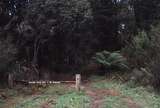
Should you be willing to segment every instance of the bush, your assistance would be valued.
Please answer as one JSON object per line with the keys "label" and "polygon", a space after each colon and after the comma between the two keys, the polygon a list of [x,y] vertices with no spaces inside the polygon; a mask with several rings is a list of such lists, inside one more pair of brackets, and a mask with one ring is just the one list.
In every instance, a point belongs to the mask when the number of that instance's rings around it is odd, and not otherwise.
{"label": "bush", "polygon": [[[139,34],[135,36],[130,44],[125,47],[122,51],[127,58],[128,58],[129,62],[132,66],[130,67],[135,68],[139,69],[138,70],[143,68],[147,70],[147,72],[145,72],[141,70],[138,73],[143,75],[139,78],[135,78],[135,79],[139,79],[138,83],[141,84],[147,84],[154,85],[155,89],[156,88],[160,85],[160,76],[159,78],[160,71],[160,67],[159,69],[160,63],[159,65],[160,58],[159,53],[160,55],[160,42],[159,44],[160,38],[160,24],[152,28],[151,31],[147,33],[143,31],[138,33]],[[133,70],[131,77],[136,75]]]}
{"label": "bush", "polygon": [[150,59],[150,56],[149,51],[151,48],[151,43],[146,32],[142,31],[143,32],[139,32],[133,39],[132,42],[129,43],[126,47],[122,49],[122,51],[124,54],[125,55],[126,55],[129,61],[133,68],[134,67],[138,67],[138,68],[146,66],[146,62],[147,64]]}
{"label": "bush", "polygon": [[160,42],[159,44],[160,38],[160,23],[158,26],[154,27],[152,27],[151,31],[148,32],[148,33],[144,31],[139,32],[127,46],[126,44],[126,47],[122,49],[122,52],[127,56],[130,63],[131,65],[132,63],[133,67],[139,68],[149,66],[151,62],[155,61],[157,58],[160,52]]}

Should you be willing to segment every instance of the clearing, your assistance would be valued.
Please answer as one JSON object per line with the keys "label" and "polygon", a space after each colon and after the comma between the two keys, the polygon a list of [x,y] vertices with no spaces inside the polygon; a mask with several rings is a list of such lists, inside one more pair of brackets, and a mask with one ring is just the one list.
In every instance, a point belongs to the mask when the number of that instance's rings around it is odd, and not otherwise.
{"label": "clearing", "polygon": [[131,84],[123,84],[117,81],[109,80],[104,79],[106,78],[98,77],[92,77],[91,80],[86,83],[82,85],[82,90],[79,92],[75,91],[74,86],[73,84],[60,84],[49,86],[38,86],[26,87],[18,86],[14,89],[0,89],[0,108],[160,108],[160,95],[157,94],[153,92],[150,92],[154,90],[143,88],[145,87],[131,87]]}

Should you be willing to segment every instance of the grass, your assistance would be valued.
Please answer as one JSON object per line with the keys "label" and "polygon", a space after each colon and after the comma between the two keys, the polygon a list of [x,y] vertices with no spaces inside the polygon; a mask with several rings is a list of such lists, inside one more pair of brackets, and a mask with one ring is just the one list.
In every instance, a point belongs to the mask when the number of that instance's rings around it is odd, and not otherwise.
{"label": "grass", "polygon": [[24,98],[23,102],[22,100],[13,107],[11,108],[40,108],[45,104],[49,105],[50,108],[89,108],[89,99],[84,93],[74,92],[70,92],[72,93],[68,93],[57,97],[50,94],[51,95],[45,95],[45,94],[43,95],[35,96],[27,98]]}
{"label": "grass", "polygon": [[114,96],[116,97],[110,96],[112,97],[108,96],[110,97],[107,96],[105,100],[106,102],[104,103],[106,107],[107,108],[129,108],[125,106],[127,105],[123,103],[125,102],[123,101],[124,97],[128,97],[132,99],[134,102],[138,104],[140,108],[160,108],[160,95],[157,94],[153,92],[148,92],[150,91],[143,87],[135,87],[131,88],[128,84],[123,84],[119,82],[113,81],[104,81],[100,82],[98,81],[93,83],[92,82],[92,86],[95,88],[102,89],[112,89],[120,92],[121,95],[119,96]]}
{"label": "grass", "polygon": [[34,96],[27,99],[25,99],[18,104],[13,107],[14,108],[40,108],[40,107],[43,103],[48,102],[47,104],[48,104],[53,107],[54,105],[54,103],[53,103],[55,99],[51,96],[49,95],[42,95],[38,96]]}
{"label": "grass", "polygon": [[145,88],[141,87],[137,87],[135,88],[129,89],[126,87],[125,87],[121,89],[123,95],[128,96],[134,99],[135,102],[141,104],[139,105],[144,106],[141,108],[160,108],[160,97],[159,95],[152,92],[148,92]]}
{"label": "grass", "polygon": [[74,93],[66,94],[64,95],[59,97],[57,101],[57,103],[55,108],[89,108],[89,105],[90,101],[89,97],[85,96],[85,94],[84,93],[72,92]]}
{"label": "grass", "polygon": [[[19,87],[14,89],[5,89],[4,91],[8,98],[10,98],[10,100],[7,99],[8,102],[4,103],[7,104],[11,104],[10,107],[8,105],[3,108],[41,108],[42,105],[44,104],[48,104],[51,108],[55,106],[56,104],[56,100],[59,96],[67,94],[75,91],[71,88],[68,88],[67,85],[52,85],[54,86],[41,87],[33,86],[35,87],[22,88],[20,91]],[[0,102],[0,108],[4,106],[2,104],[1,106],[1,100]],[[3,103],[5,100],[2,101]]]}
{"label": "grass", "polygon": [[50,86],[46,88],[38,90],[43,94],[41,94],[34,96],[26,98],[25,98],[15,105],[13,108],[41,108],[43,104],[47,104],[48,105],[52,108],[89,108],[89,98],[82,92],[76,92],[72,89],[68,88],[64,85],[58,85],[54,86]]}
{"label": "grass", "polygon": [[103,108],[128,108],[127,104],[122,100],[120,96],[113,96],[115,97],[111,96],[108,96],[105,100],[105,102],[103,106],[105,107]]}

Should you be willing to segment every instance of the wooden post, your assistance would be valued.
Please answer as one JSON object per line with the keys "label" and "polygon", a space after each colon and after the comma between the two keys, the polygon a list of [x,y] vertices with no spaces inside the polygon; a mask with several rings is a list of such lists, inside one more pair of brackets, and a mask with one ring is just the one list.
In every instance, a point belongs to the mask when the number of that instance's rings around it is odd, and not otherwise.
{"label": "wooden post", "polygon": [[8,76],[8,86],[11,88],[13,88],[14,84],[13,74],[11,73],[9,73]]}
{"label": "wooden post", "polygon": [[80,74],[76,74],[76,90],[79,91],[80,91],[81,78],[81,75]]}

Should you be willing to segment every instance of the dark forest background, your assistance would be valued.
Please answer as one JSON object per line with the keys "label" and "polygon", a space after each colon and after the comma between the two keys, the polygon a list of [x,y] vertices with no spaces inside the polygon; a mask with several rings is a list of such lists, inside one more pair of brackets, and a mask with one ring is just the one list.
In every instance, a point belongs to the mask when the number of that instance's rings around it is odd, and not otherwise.
{"label": "dark forest background", "polygon": [[[160,0],[1,0],[0,3],[0,78],[1,82],[5,82],[9,73],[14,74],[15,79],[19,80],[23,79],[27,80],[52,79],[58,74],[64,73],[69,74],[80,73],[87,75],[96,72],[100,73],[113,72],[115,68],[107,68],[112,66],[111,60],[107,61],[108,59],[101,57],[105,62],[100,61],[98,63],[94,61],[93,57],[98,53],[103,56],[104,51],[114,55],[113,58],[119,55],[127,60],[127,71],[129,79],[139,83],[154,85],[157,88],[160,84],[160,70],[159,66],[160,42]],[[121,73],[120,70],[116,73]],[[115,51],[120,51],[115,53]]]}

